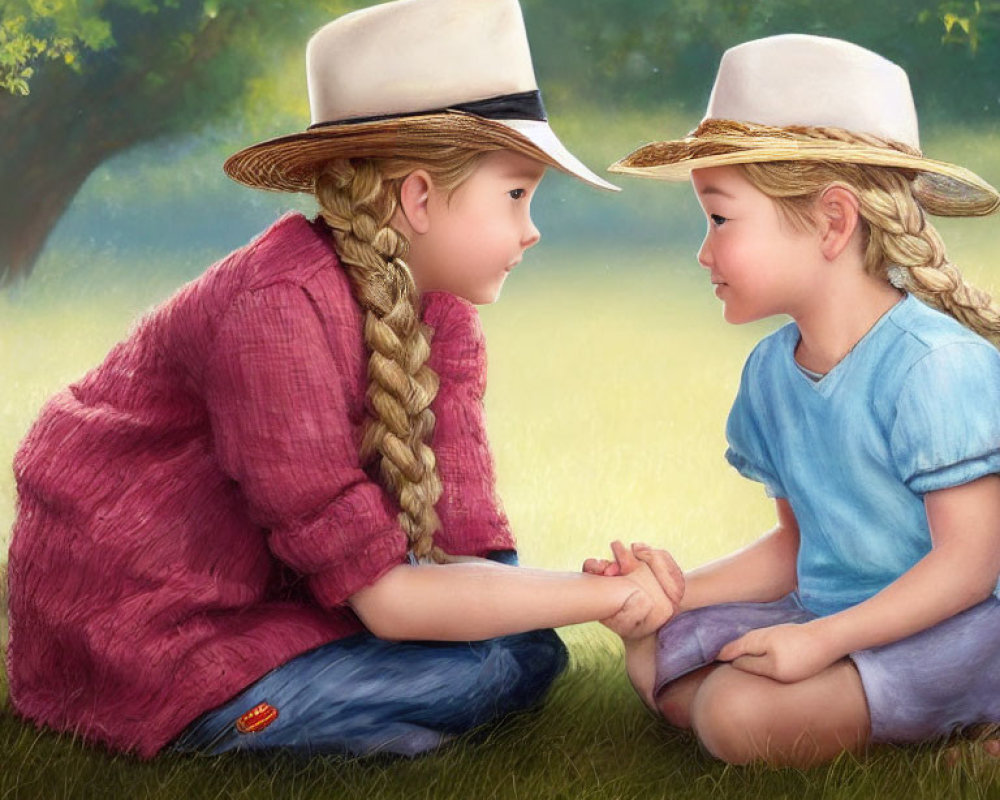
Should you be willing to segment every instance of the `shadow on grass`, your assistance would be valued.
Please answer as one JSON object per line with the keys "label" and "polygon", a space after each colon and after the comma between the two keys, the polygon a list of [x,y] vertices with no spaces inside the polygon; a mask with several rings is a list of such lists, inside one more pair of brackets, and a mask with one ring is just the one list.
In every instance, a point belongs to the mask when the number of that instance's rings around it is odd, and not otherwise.
{"label": "shadow on grass", "polygon": [[660,798],[900,798],[1000,798],[1000,767],[970,746],[960,745],[959,759],[952,766],[940,747],[876,748],[863,761],[845,756],[824,767],[805,771],[729,767],[706,756],[690,736],[670,730],[644,712],[622,674],[616,642],[593,626],[568,631],[573,662],[540,711],[520,715],[462,738],[432,756],[417,759],[243,754],[206,758],[163,755],[148,763],[85,745],[71,737],[38,730],[16,719],[7,706],[0,717],[0,798],[22,800],[70,798],[182,798],[186,800],[346,798],[563,798],[577,800]]}

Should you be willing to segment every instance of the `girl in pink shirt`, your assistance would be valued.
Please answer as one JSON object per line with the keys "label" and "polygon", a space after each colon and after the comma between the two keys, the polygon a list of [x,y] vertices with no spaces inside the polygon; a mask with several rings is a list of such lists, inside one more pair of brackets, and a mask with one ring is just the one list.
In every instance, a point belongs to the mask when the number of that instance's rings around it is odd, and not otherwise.
{"label": "girl in pink shirt", "polygon": [[547,165],[611,189],[566,151],[544,120],[517,0],[402,0],[343,16],[314,35],[307,50],[313,125],[308,131],[249,147],[226,162],[227,173],[250,186],[315,193],[321,211],[315,222],[290,214],[151,312],[99,367],[49,401],[15,457],[19,507],[9,558],[10,645],[7,658],[11,701],[21,716],[148,759],[165,747],[201,751],[287,747],[311,751],[420,753],[497,716],[536,704],[565,663],[565,649],[548,627],[610,617],[637,635],[651,633],[672,615],[677,597],[676,569],[663,553],[619,579],[514,568],[514,539],[497,504],[481,404],[485,378],[484,340],[473,304],[494,302],[507,275],[539,237],[528,208]]}

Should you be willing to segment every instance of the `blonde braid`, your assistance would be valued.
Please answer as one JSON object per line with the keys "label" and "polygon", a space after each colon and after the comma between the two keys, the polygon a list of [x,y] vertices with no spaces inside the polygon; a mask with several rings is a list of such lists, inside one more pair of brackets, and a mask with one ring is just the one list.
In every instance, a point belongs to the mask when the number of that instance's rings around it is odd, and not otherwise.
{"label": "blonde braid", "polygon": [[397,206],[395,187],[384,178],[375,161],[359,159],[330,161],[317,177],[315,190],[324,220],[332,227],[339,255],[351,281],[355,296],[365,313],[364,336],[369,353],[367,397],[370,417],[366,424],[361,447],[361,460],[366,466],[377,461],[377,471],[383,485],[395,496],[401,509],[400,523],[409,540],[412,552],[418,558],[430,557],[439,562],[447,560],[447,555],[433,544],[433,535],[441,526],[434,507],[442,492],[433,452],[426,442],[436,423],[430,405],[438,391],[438,377],[426,363],[430,353],[428,329],[419,322],[417,290],[404,259],[408,249],[407,240],[389,225]]}
{"label": "blonde braid", "polygon": [[881,169],[873,186],[860,191],[861,213],[868,225],[869,241],[866,251],[866,267],[871,274],[886,275],[890,269],[902,277],[901,286],[929,304],[947,313],[972,330],[1000,346],[1000,308],[989,294],[966,282],[957,267],[948,259],[942,239],[910,192],[907,177]]}
{"label": "blonde braid", "polygon": [[[811,224],[814,202],[826,188],[834,184],[844,185],[857,196],[865,235],[865,268],[868,273],[901,286],[1000,347],[1000,307],[988,293],[965,282],[959,270],[947,257],[943,241],[911,191],[916,173],[904,169],[838,162],[804,160],[796,162],[764,162],[739,165],[754,187],[772,197],[794,224]],[[795,127],[785,129],[796,136],[862,143],[920,154],[905,145],[839,129],[820,127]]]}

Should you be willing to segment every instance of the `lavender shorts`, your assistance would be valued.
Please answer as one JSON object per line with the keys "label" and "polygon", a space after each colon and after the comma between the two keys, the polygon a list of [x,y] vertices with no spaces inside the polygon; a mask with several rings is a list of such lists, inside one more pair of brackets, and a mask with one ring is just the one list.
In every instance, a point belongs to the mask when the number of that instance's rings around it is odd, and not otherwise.
{"label": "lavender shorts", "polygon": [[[932,739],[972,725],[1000,723],[1000,600],[993,597],[924,631],[891,644],[849,654],[861,677],[871,719],[872,741],[904,743]],[[714,661],[722,646],[751,630],[786,623],[802,623],[817,618],[792,595],[771,603],[733,603],[716,605],[685,612],[658,631],[655,693],[668,683]]]}

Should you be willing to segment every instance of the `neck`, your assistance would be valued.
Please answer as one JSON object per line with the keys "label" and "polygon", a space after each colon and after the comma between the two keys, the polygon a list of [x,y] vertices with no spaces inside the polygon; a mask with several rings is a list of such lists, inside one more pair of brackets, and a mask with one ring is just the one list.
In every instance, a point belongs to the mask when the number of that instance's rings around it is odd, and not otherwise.
{"label": "neck", "polygon": [[795,353],[796,362],[807,369],[825,374],[840,362],[878,321],[886,313],[899,301],[903,293],[888,283],[859,271],[855,273],[852,280],[831,281],[817,293],[818,301],[793,316],[800,330],[800,340]]}

